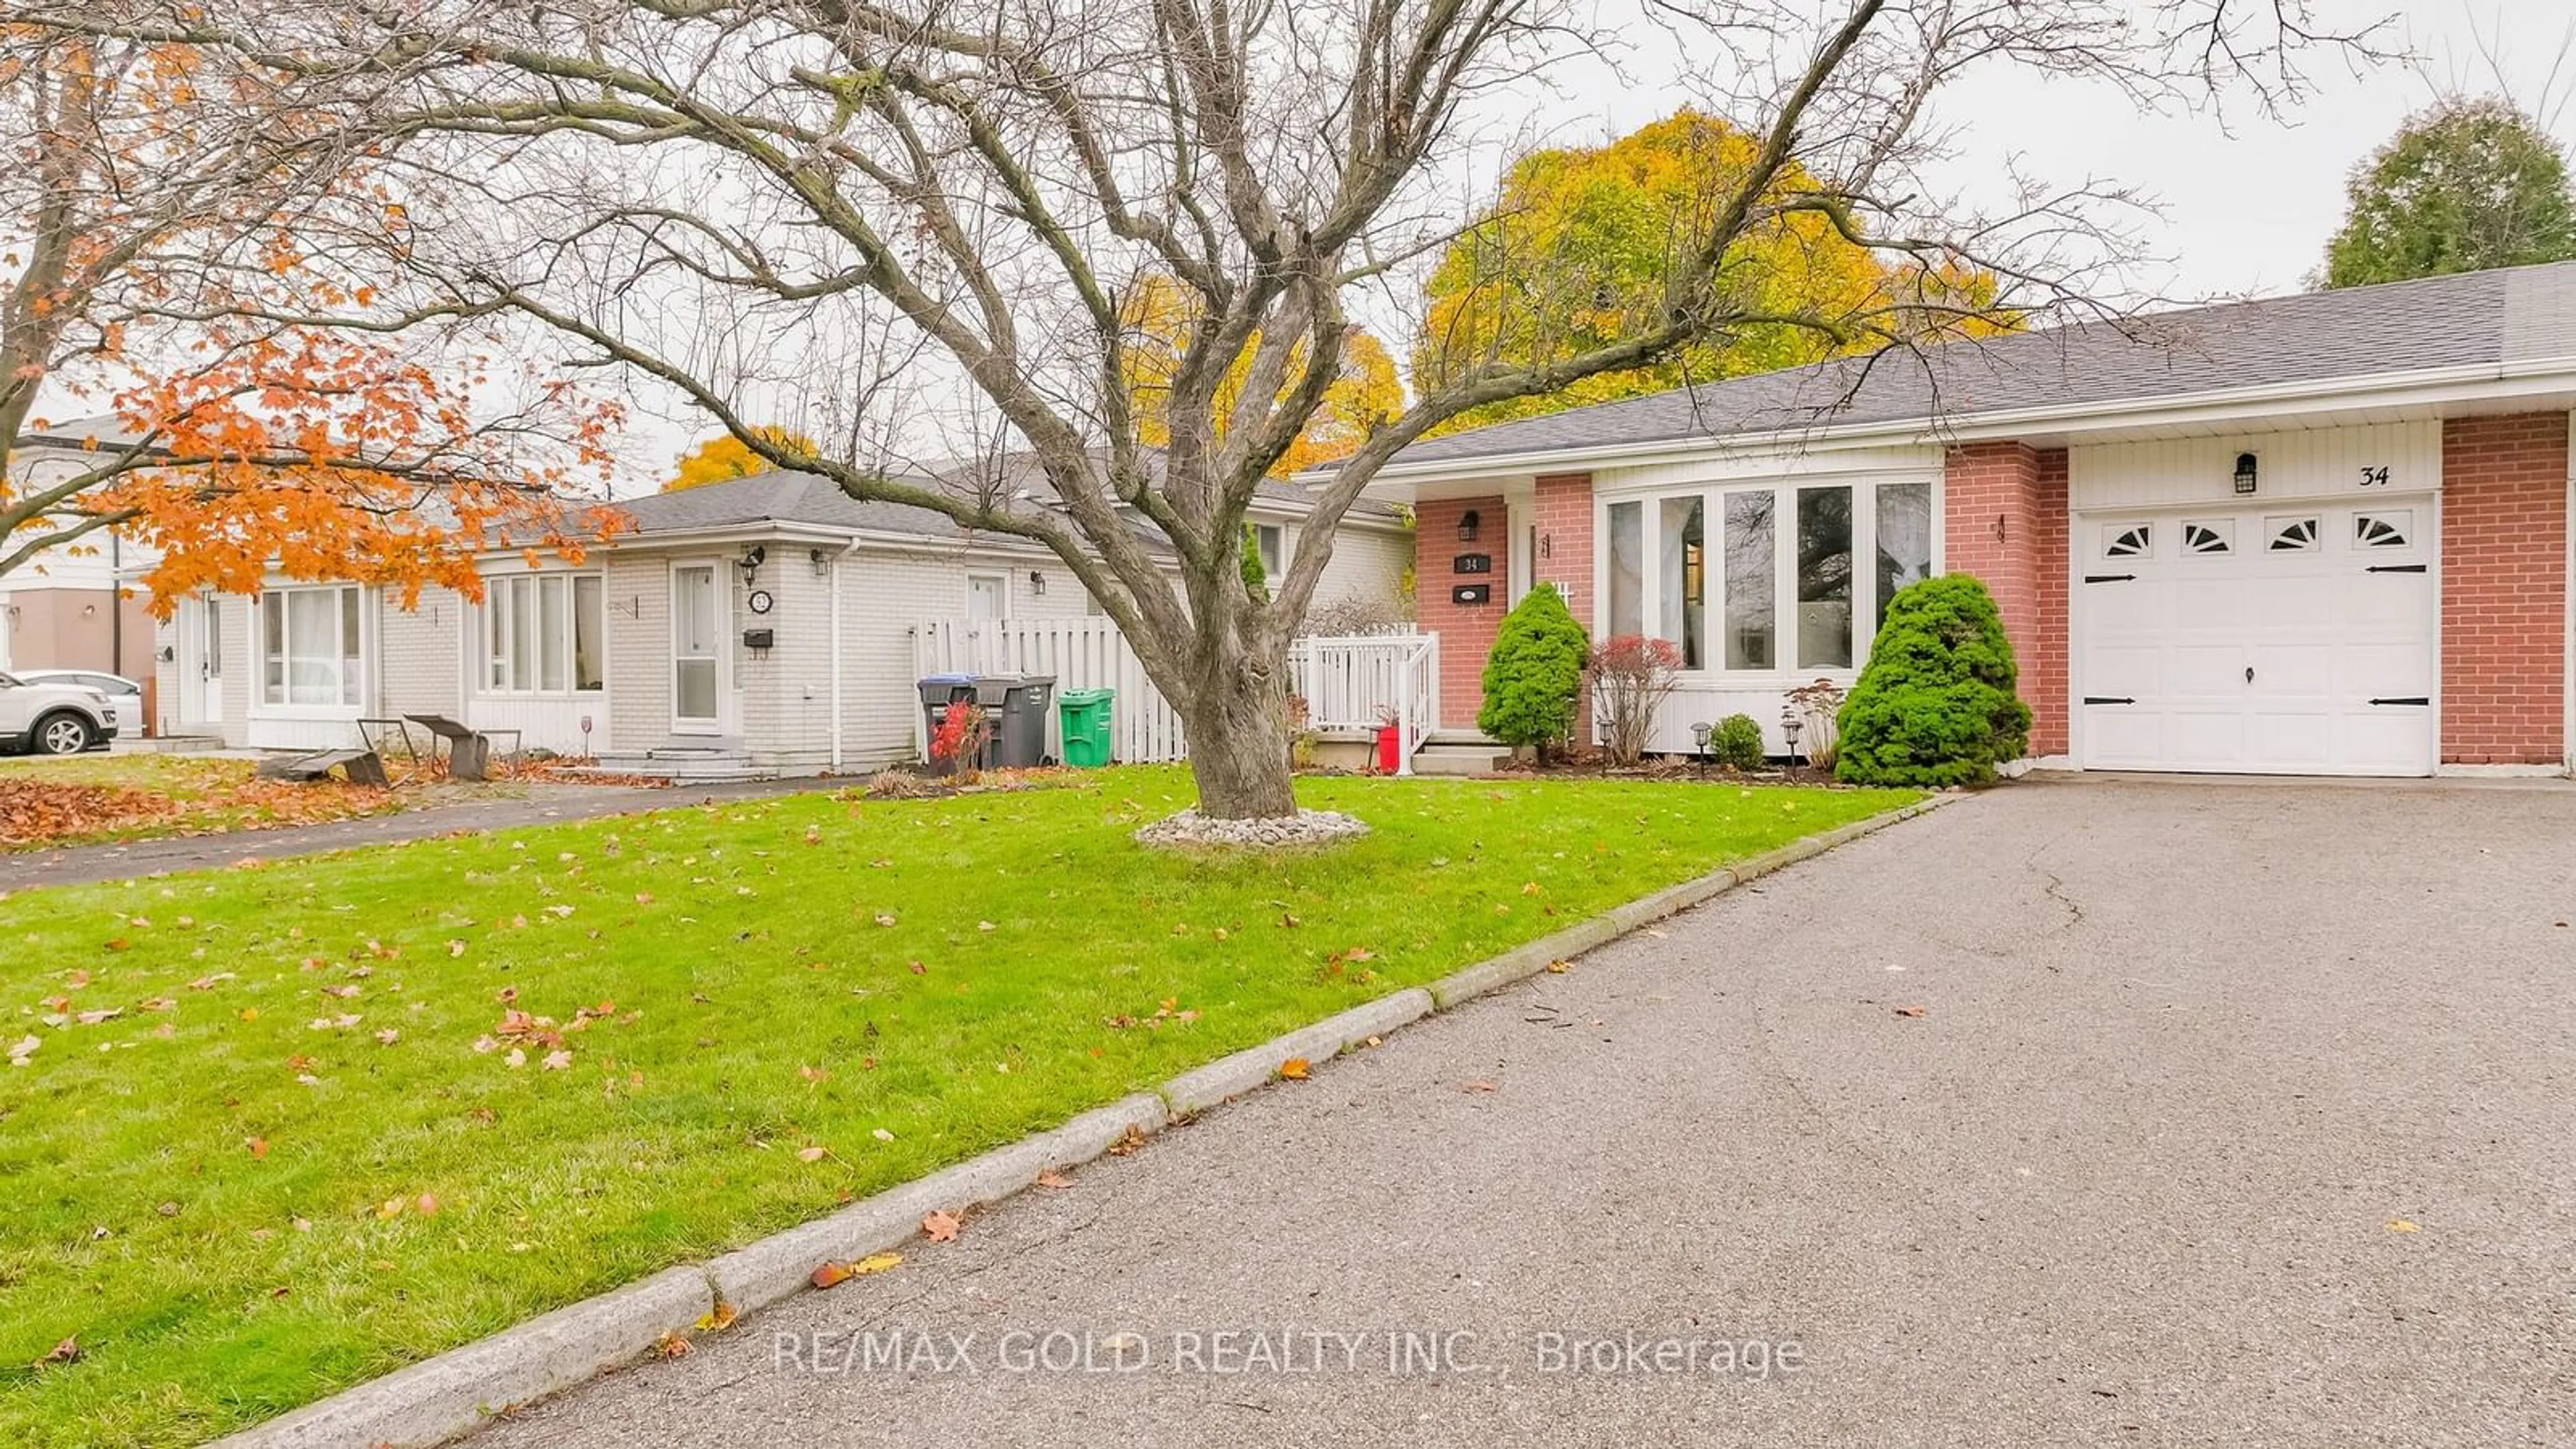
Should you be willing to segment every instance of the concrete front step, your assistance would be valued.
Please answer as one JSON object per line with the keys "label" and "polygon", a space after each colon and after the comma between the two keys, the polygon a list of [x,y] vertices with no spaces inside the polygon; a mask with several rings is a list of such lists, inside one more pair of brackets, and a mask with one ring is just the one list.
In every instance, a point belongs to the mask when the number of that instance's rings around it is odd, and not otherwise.
{"label": "concrete front step", "polygon": [[1511,760],[1511,750],[1500,745],[1442,744],[1427,744],[1412,757],[1411,766],[1414,774],[1429,776],[1472,776],[1492,773],[1504,767]]}

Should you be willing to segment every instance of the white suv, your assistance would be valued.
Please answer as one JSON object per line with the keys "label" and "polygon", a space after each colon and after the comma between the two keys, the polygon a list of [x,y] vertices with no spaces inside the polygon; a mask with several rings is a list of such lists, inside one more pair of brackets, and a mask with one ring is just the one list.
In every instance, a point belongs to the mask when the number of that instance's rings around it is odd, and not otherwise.
{"label": "white suv", "polygon": [[96,689],[70,684],[28,682],[0,672],[0,751],[23,751],[52,755],[70,755],[105,746],[118,734],[107,695]]}

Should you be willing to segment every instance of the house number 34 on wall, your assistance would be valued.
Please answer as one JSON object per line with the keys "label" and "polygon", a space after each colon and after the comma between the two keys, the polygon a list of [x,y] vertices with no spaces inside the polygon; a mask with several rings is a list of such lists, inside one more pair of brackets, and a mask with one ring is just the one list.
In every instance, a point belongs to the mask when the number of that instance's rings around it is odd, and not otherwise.
{"label": "house number 34 on wall", "polygon": [[2391,470],[2387,465],[2360,467],[2359,472],[2359,486],[2365,488],[2384,488],[2390,484]]}

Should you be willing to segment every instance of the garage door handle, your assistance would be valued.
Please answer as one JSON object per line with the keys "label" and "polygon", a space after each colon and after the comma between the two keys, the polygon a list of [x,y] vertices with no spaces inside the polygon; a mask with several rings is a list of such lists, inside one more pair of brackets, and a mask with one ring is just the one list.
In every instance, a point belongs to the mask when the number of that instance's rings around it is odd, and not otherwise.
{"label": "garage door handle", "polygon": [[2118,705],[2133,704],[2137,701],[2132,697],[2085,696],[2082,702],[2087,705]]}
{"label": "garage door handle", "polygon": [[2366,573],[2427,573],[2428,565],[2421,563],[2396,565],[2379,565],[2366,567]]}
{"label": "garage door handle", "polygon": [[2424,695],[2414,697],[2387,697],[2373,698],[2368,701],[2373,706],[2429,706],[2431,700]]}
{"label": "garage door handle", "polygon": [[2133,574],[2125,573],[2121,574],[2098,574],[2086,575],[2083,581],[2089,584],[2096,583],[2122,581],[2133,581],[2137,576]]}

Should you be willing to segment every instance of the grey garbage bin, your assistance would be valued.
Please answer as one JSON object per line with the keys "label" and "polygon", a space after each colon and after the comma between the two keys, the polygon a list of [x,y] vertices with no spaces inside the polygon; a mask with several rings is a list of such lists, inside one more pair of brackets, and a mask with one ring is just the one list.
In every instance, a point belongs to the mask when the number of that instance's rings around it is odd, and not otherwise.
{"label": "grey garbage bin", "polygon": [[999,768],[1029,768],[1047,763],[1047,725],[1056,683],[1054,676],[1014,675],[986,675],[975,678],[976,697],[993,723],[993,759]]}
{"label": "grey garbage bin", "polygon": [[[978,703],[977,676],[964,673],[948,673],[922,677],[917,683],[925,720],[925,740],[935,738],[950,706],[957,703]],[[956,762],[929,758],[925,750],[925,762],[935,774],[953,773]],[[971,763],[973,768],[985,768],[993,763],[992,733],[988,731],[987,744],[979,759]]]}

